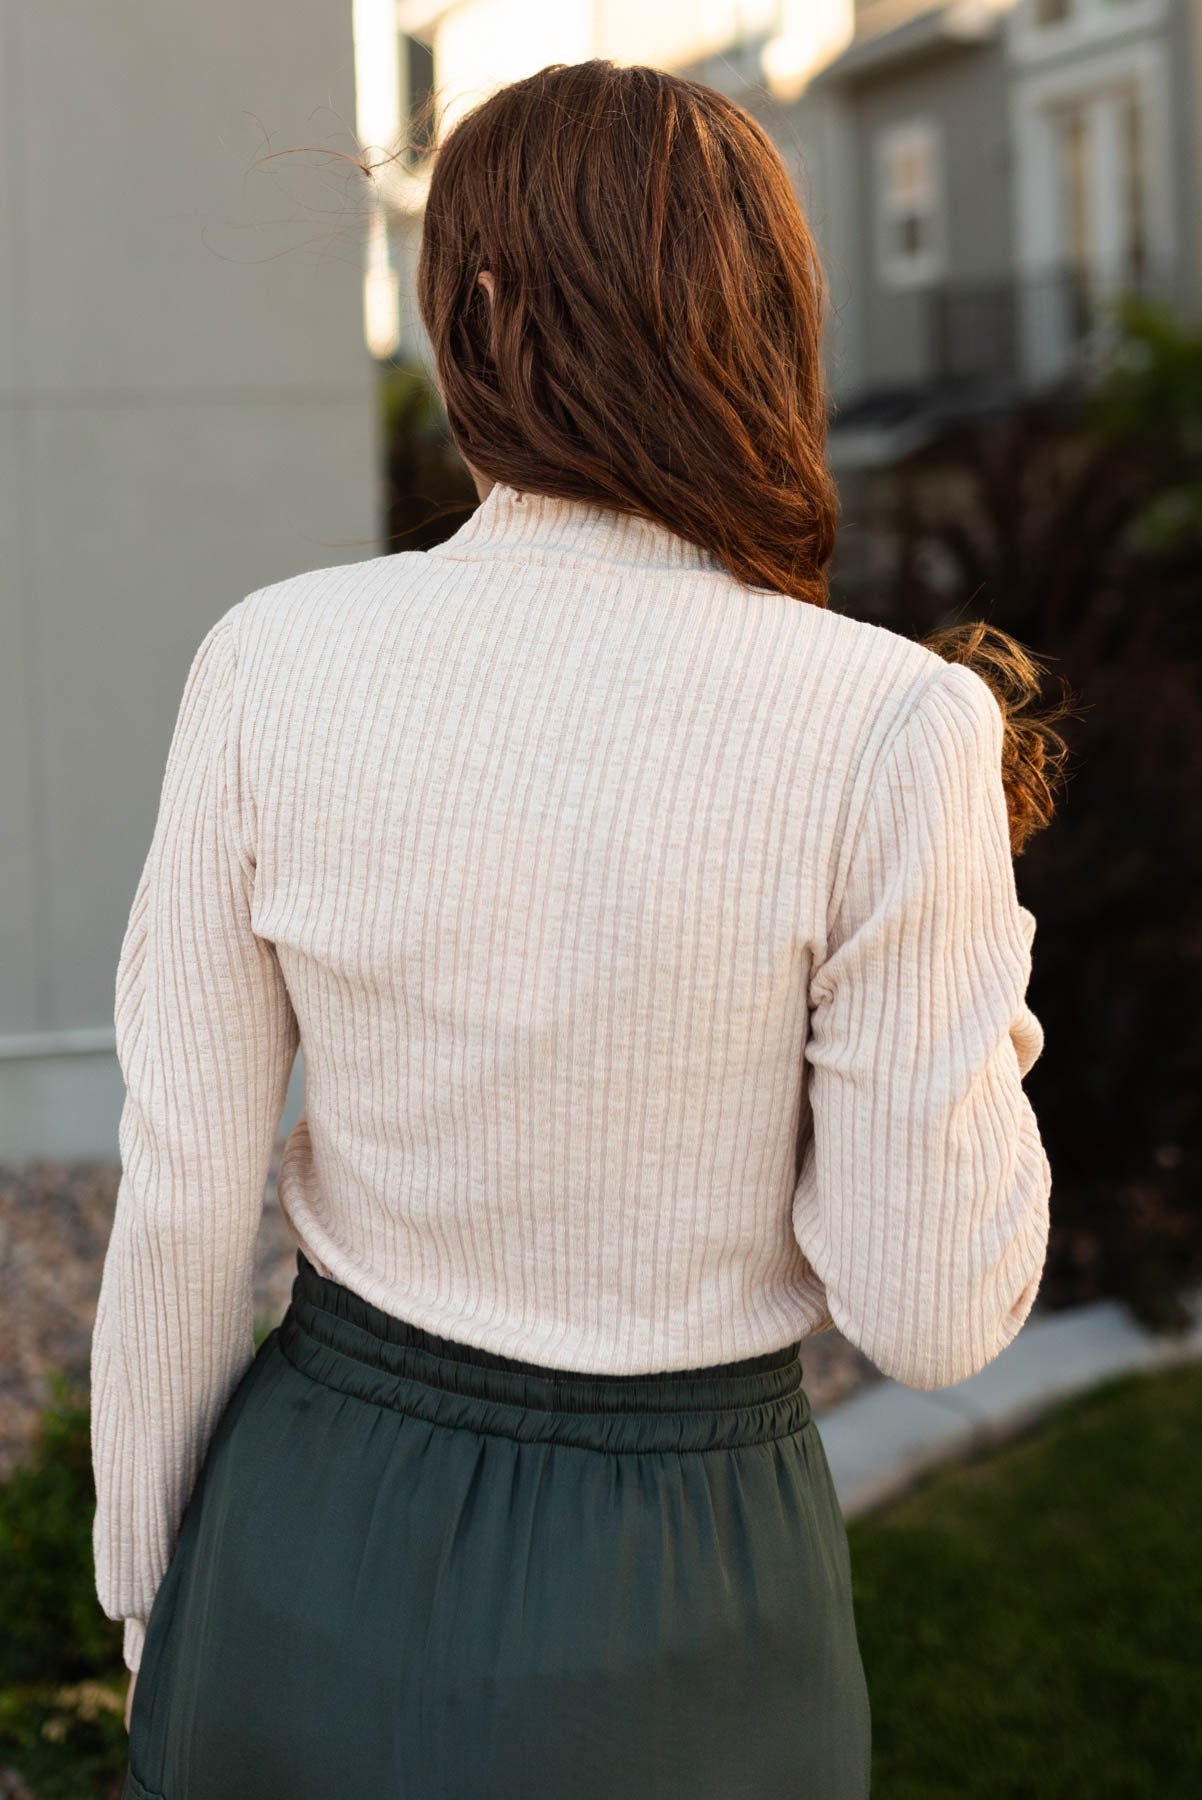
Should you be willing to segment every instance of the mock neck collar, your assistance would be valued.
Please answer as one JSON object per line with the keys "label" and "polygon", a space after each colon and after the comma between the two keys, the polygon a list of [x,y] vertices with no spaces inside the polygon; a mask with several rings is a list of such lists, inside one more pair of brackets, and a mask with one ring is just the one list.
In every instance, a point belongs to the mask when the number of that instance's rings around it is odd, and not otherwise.
{"label": "mock neck collar", "polygon": [[621,513],[597,502],[518,489],[497,481],[457,532],[427,554],[459,560],[506,558],[535,562],[585,562],[656,568],[668,571],[698,570],[725,573],[725,567],[713,553],[674,533],[664,524],[647,516]]}

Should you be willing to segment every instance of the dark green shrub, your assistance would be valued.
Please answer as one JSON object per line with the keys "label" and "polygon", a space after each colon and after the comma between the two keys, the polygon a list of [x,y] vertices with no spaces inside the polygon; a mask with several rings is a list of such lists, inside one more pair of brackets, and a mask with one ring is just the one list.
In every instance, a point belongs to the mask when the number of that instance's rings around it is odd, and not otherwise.
{"label": "dark green shrub", "polygon": [[384,457],[384,534],[388,551],[431,549],[458,528],[478,502],[474,486],[450,436],[442,406],[428,372],[416,362],[398,360],[380,364],[379,398]]}
{"label": "dark green shrub", "polygon": [[0,1764],[18,1770],[24,1786],[42,1800],[118,1800],[127,1761],[127,1736],[123,1721],[126,1687],[123,1669],[105,1681],[97,1680],[58,1686],[46,1683],[0,1689]]}
{"label": "dark green shrub", "polygon": [[32,1454],[0,1488],[0,1688],[19,1683],[74,1683],[103,1670],[120,1669],[122,1627],[102,1614],[96,1598],[91,1533],[95,1505],[86,1396],[60,1375],[51,1379],[53,1401],[43,1414]]}
{"label": "dark green shrub", "polygon": [[[91,1459],[89,1406],[85,1388],[58,1374],[50,1378],[53,1401],[43,1414],[29,1457],[0,1487],[0,1769],[13,1768],[40,1800],[116,1800],[124,1778],[128,1742],[123,1718],[129,1678],[122,1659],[122,1625],[103,1614],[95,1592],[92,1541],[95,1498]],[[255,1322],[254,1343],[257,1350],[276,1321],[263,1316]]]}
{"label": "dark green shrub", "polygon": [[96,1598],[91,1536],[95,1502],[91,1465],[88,1404],[85,1395],[61,1376],[51,1377],[52,1404],[45,1410],[30,1457],[0,1487],[0,1766],[14,1767],[40,1800],[90,1800],[116,1793],[125,1759],[127,1741],[123,1718],[127,1680],[121,1654],[122,1626],[103,1615]]}
{"label": "dark green shrub", "polygon": [[1125,309],[1112,375],[1087,397],[1029,402],[986,418],[964,419],[883,477],[875,521],[885,565],[874,594],[858,594],[847,610],[870,610],[913,637],[960,618],[983,618],[1025,642],[1082,704],[1063,728],[1072,754],[1059,815],[1018,860],[1018,892],[1038,918],[1030,1002],[1046,1028],[1046,1049],[1027,1080],[1053,1169],[1052,1236],[1042,1297],[1053,1306],[1119,1296],[1150,1325],[1184,1324],[1183,1296],[1202,1279],[1202,946],[1197,921],[1202,857],[1202,329],[1145,309]]}

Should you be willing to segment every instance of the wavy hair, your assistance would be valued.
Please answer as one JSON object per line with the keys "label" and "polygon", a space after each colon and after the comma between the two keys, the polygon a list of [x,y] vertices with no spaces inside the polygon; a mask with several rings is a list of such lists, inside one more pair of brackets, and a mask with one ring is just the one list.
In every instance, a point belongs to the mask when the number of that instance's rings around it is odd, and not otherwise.
{"label": "wavy hair", "polygon": [[1054,726],[1054,721],[1074,714],[1072,691],[1062,682],[1059,700],[1052,706],[1038,705],[1046,669],[1017,638],[999,628],[980,620],[958,622],[928,633],[922,641],[946,661],[966,664],[991,688],[1003,717],[1002,776],[1006,799],[1011,852],[1015,857],[1023,853],[1029,839],[1052,821],[1057,789],[1063,781],[1070,746]]}
{"label": "wavy hair", "polygon": [[[825,607],[839,505],[825,453],[828,414],[821,346],[827,298],[816,247],[777,147],[752,115],[706,84],[655,68],[595,60],[551,64],[492,93],[455,122],[434,154],[418,262],[418,301],[452,435],[469,466],[497,482],[650,517],[710,552],[740,582]],[[1017,640],[979,621],[949,627],[923,640],[939,654],[974,667],[996,694],[1004,722],[1003,771],[1014,855],[1053,815],[1053,788],[1067,748],[1050,723],[1064,711],[1035,709],[1041,667]]]}
{"label": "wavy hair", "polygon": [[[762,127],[735,103],[708,86],[656,68],[595,60],[546,67],[495,92],[454,123],[435,153],[419,254],[418,299],[452,433],[468,464],[501,483],[651,517],[711,552],[741,581],[826,605],[826,568],[835,540],[838,499],[824,456],[827,412],[820,344],[825,297],[816,249],[780,155]],[[492,301],[478,279],[485,270],[493,277]]]}

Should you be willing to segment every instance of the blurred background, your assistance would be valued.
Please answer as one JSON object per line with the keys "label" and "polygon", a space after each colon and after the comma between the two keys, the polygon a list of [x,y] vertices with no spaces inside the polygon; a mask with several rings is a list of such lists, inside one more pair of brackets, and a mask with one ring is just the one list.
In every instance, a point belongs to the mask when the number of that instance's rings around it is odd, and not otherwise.
{"label": "blurred background", "polygon": [[[1055,1175],[1052,1240],[1038,1316],[1114,1303],[1148,1332],[1180,1332],[1202,1279],[1202,633],[1202,0],[288,0],[179,0],[171,8],[0,0],[0,1350],[0,1800],[117,1795],[123,1758],[121,1630],[99,1615],[91,1585],[86,1379],[89,1337],[118,1178],[113,983],[121,937],[153,825],[166,750],[191,656],[212,622],[242,595],[301,570],[431,545],[458,527],[476,501],[438,405],[412,291],[423,201],[439,134],[492,88],[547,64],[603,57],[676,69],[724,90],[758,118],[778,145],[822,248],[832,301],[826,351],[843,519],[831,604],[911,635],[970,616],[1017,634],[1075,694],[1069,784],[1056,821],[1019,859],[1019,893],[1038,918],[1031,997],[1047,1046],[1027,1082]],[[852,1529],[882,1796],[1202,1794],[1202,1560],[1195,1555],[1202,1383],[1188,1366],[1087,1399],[986,1463],[948,1472]],[[268,1185],[256,1280],[261,1334],[280,1317],[294,1270],[293,1241]],[[807,1347],[806,1380],[820,1410],[836,1409],[879,1377],[831,1333]],[[299,1058],[280,1135],[304,1104]]]}

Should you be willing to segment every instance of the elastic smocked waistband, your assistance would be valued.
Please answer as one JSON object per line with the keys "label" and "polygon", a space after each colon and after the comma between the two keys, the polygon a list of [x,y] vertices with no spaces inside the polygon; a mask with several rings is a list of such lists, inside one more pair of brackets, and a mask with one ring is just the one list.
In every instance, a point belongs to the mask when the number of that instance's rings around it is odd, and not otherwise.
{"label": "elastic smocked waistband", "polygon": [[318,1270],[299,1248],[291,1301],[276,1334],[280,1349],[299,1370],[325,1385],[431,1422],[496,1433],[525,1441],[545,1440],[610,1451],[714,1449],[767,1441],[796,1432],[811,1421],[810,1403],[801,1382],[800,1340],[756,1357],[700,1368],[634,1375],[567,1371],[511,1358],[435,1334],[381,1309]]}

